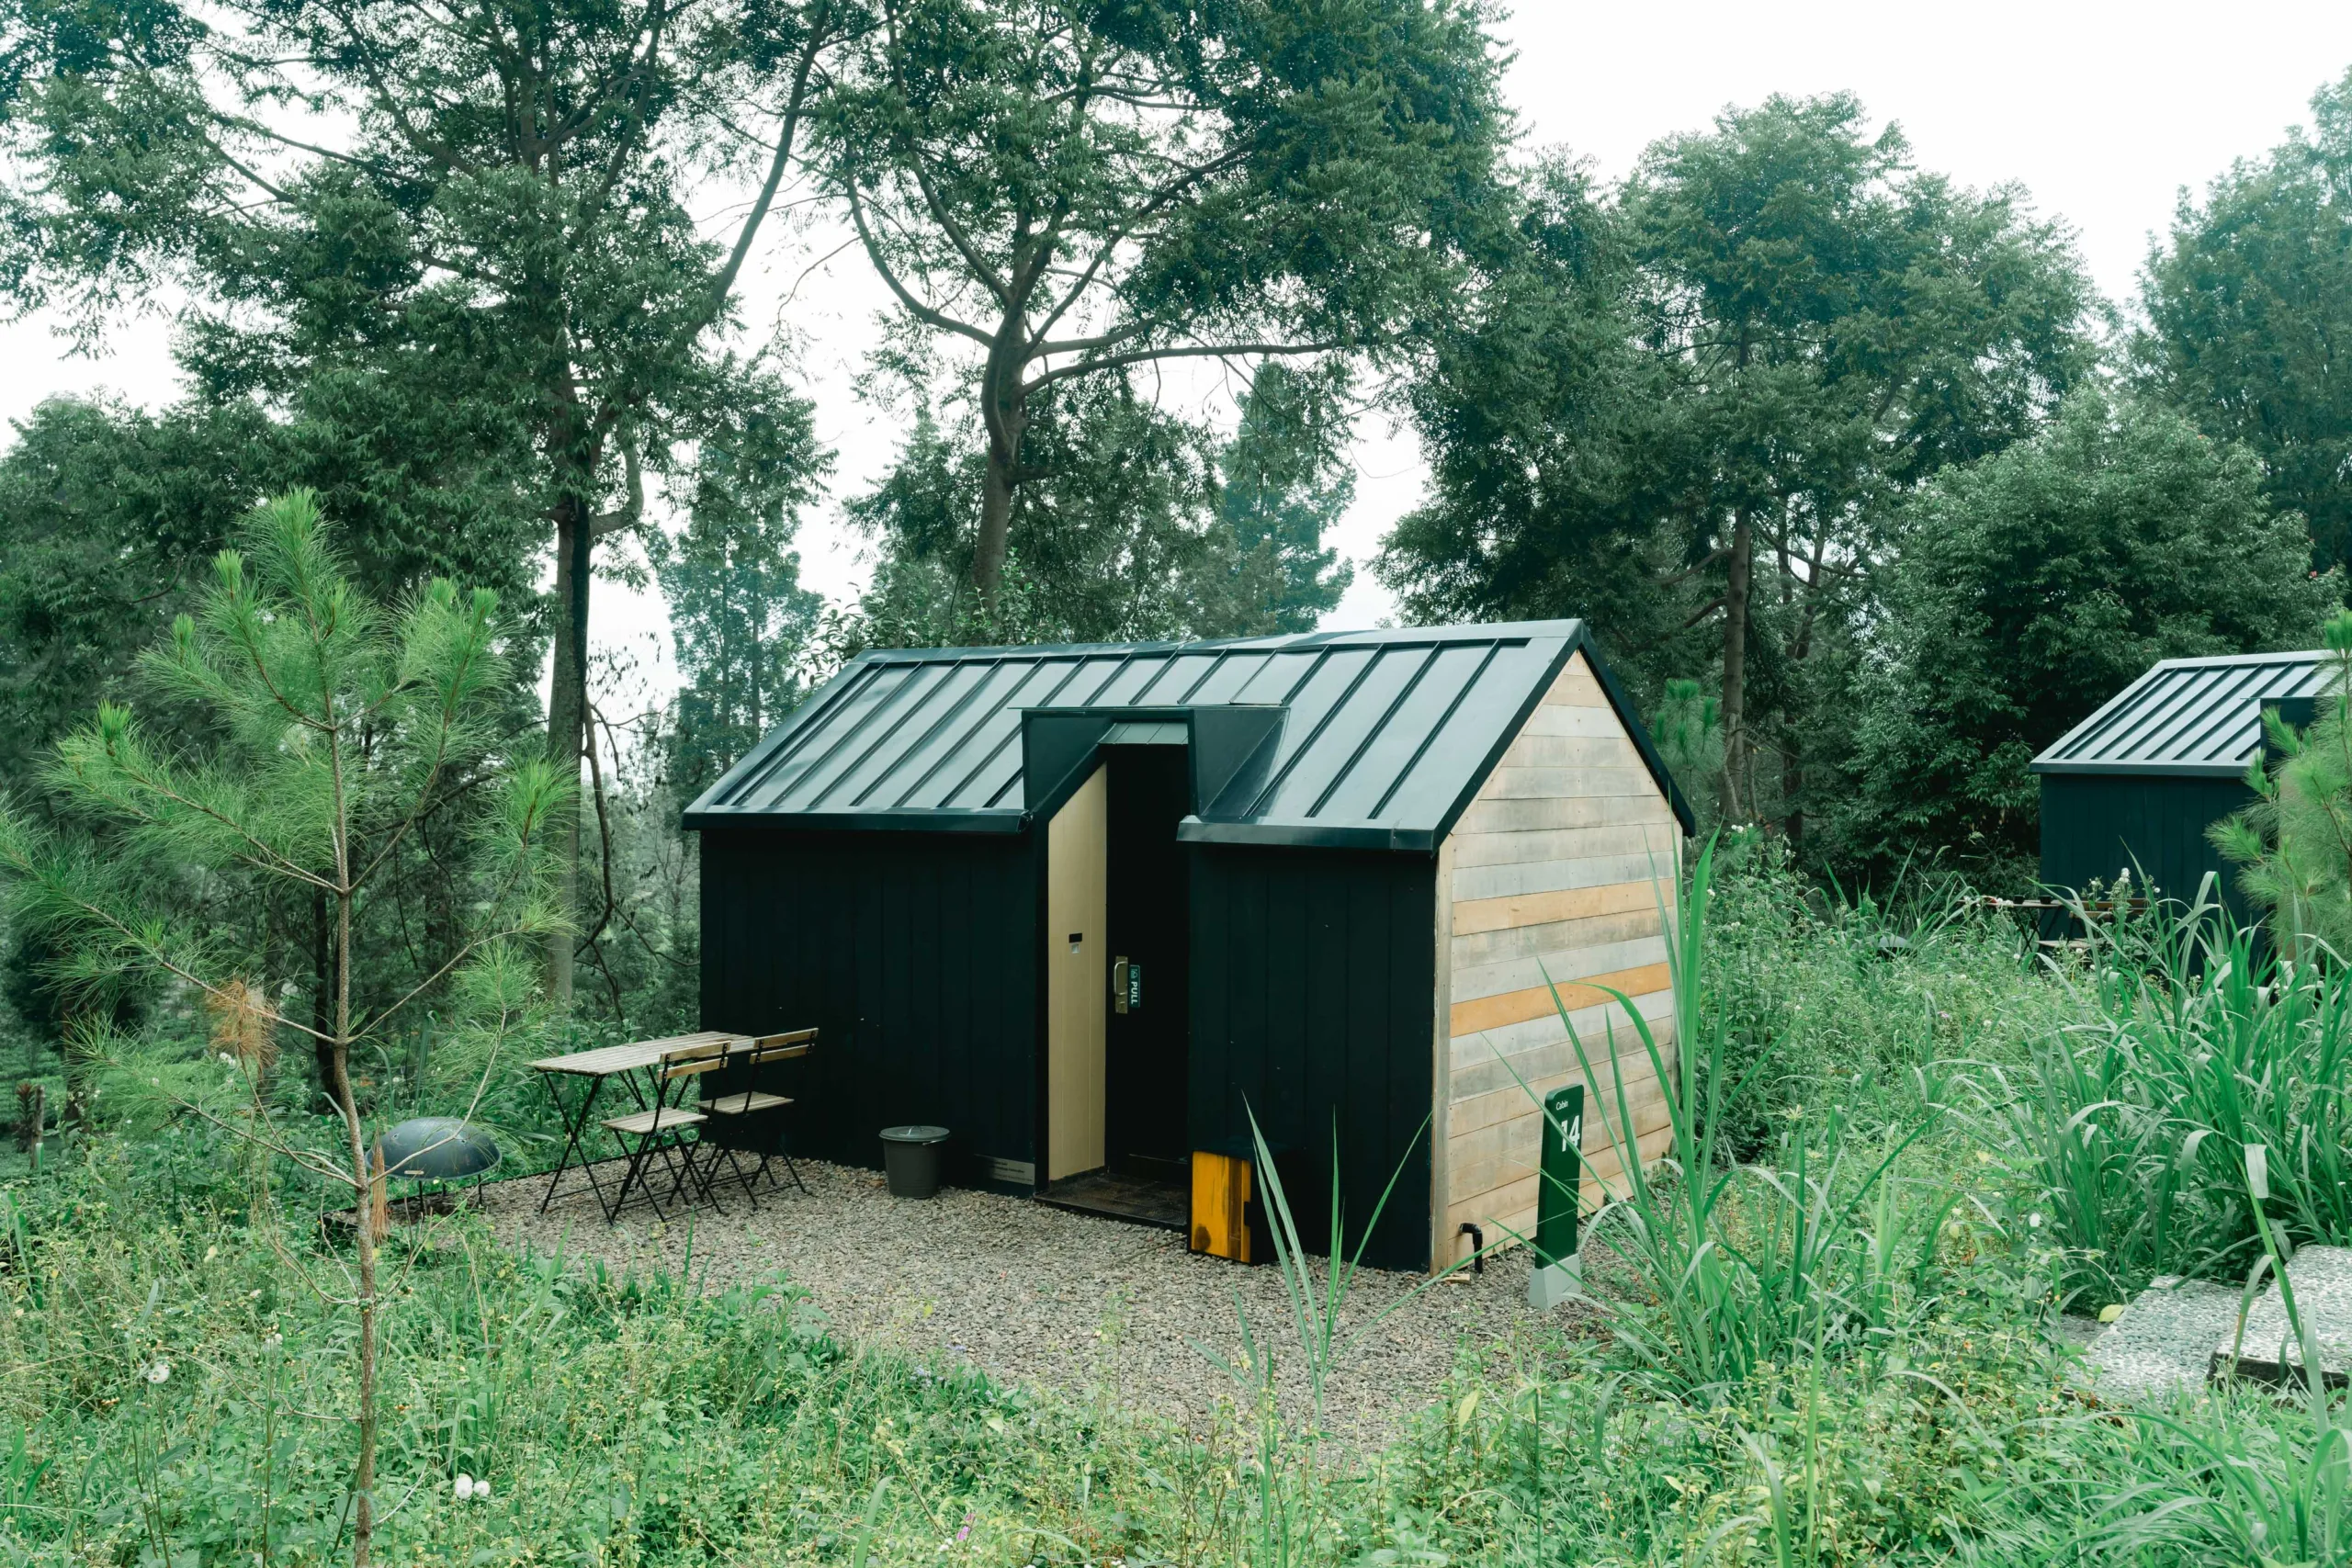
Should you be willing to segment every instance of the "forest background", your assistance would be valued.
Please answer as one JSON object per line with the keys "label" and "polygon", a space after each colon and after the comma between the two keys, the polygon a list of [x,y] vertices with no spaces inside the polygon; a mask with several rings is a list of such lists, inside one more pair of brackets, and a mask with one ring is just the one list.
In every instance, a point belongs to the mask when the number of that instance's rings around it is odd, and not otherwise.
{"label": "forest background", "polygon": [[[1589,616],[1711,820],[1767,824],[1813,872],[1868,880],[1927,855],[2008,890],[2031,877],[2034,751],[2159,657],[2312,645],[2352,549],[2352,398],[2327,367],[2352,318],[2352,76],[2319,86],[2301,128],[2184,195],[2125,294],[2098,286],[2081,235],[2018,185],[1965,184],[1923,165],[1890,109],[1838,92],[1761,97],[1601,166],[1531,131],[1513,21],[1480,7],[1368,3],[1208,13],[1140,5],[1072,29],[1067,6],[983,4],[737,4],[449,12],[416,3],[334,7],[14,6],[7,16],[6,284],[21,324],[87,351],[169,354],[159,396],[59,395],[17,420],[0,479],[0,784],[39,806],[41,759],[106,696],[141,699],[134,657],[170,624],[248,506],[310,486],[368,589],[395,598],[436,573],[501,592],[516,666],[552,673],[513,695],[507,744],[587,763],[561,896],[579,930],[548,954],[555,993],[611,1024],[651,1028],[690,1016],[695,949],[693,846],[675,812],[842,660],[871,645],[1253,635],[1344,621]],[[334,988],[318,910],[251,909],[254,963],[282,987]],[[1343,524],[1401,441],[1419,455],[1411,500],[1355,561],[1334,546]],[[45,953],[12,942],[10,996],[35,1049],[62,1024]],[[858,570],[824,595],[801,581],[807,536],[849,539]],[[428,975],[449,935],[422,916],[387,940]],[[402,870],[423,911],[447,846],[424,833]]]}

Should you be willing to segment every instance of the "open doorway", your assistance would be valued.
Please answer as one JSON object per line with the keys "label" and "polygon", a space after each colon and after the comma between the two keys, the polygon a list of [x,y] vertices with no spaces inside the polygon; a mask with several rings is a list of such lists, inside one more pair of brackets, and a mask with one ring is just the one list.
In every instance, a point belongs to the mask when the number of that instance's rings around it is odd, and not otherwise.
{"label": "open doorway", "polygon": [[[1102,748],[1104,944],[1096,959],[1105,1002],[1099,1111],[1101,1159],[1097,1168],[1056,1176],[1046,1196],[1059,1204],[1182,1229],[1189,1213],[1188,1068],[1189,893],[1186,858],[1175,834],[1191,804],[1188,754],[1183,744],[1121,742],[1115,739]],[[1089,1108],[1067,1103],[1048,1108],[1057,1128],[1093,1122]],[[1092,1093],[1077,1075],[1057,1075],[1071,1093]]]}

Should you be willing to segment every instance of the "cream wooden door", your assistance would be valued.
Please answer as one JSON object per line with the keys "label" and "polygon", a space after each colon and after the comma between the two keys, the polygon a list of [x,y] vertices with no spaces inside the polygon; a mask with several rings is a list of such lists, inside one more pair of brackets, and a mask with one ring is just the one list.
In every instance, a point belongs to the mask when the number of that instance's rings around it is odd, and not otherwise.
{"label": "cream wooden door", "polygon": [[1100,766],[1052,818],[1047,835],[1047,1122],[1046,1176],[1047,1181],[1101,1168],[1105,1160],[1105,1036],[1108,988],[1106,870],[1107,774]]}

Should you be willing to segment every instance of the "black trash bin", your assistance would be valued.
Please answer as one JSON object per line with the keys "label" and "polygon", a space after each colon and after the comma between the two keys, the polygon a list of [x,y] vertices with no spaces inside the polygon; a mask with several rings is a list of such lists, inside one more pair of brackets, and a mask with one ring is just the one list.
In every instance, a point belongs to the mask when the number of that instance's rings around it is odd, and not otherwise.
{"label": "black trash bin", "polygon": [[939,1184],[942,1146],[950,1134],[947,1128],[931,1125],[903,1125],[882,1129],[888,1190],[893,1197],[929,1198],[934,1195]]}

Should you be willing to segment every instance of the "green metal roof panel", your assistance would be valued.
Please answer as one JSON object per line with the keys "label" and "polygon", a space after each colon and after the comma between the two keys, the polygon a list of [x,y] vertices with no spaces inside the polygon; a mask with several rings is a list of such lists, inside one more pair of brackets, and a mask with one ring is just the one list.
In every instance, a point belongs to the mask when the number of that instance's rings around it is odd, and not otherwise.
{"label": "green metal roof panel", "polygon": [[[1007,831],[1024,826],[1023,716],[1040,710],[1100,714],[1110,723],[1136,709],[1130,734],[1183,737],[1186,712],[1247,707],[1269,714],[1272,731],[1255,755],[1183,829],[1187,840],[1430,849],[1452,824],[1570,655],[1588,640],[1580,621],[1304,635],[1208,643],[873,651],[853,661],[686,810],[689,828],[734,823]],[[1603,684],[1679,813],[1688,814],[1638,721],[1603,669]]]}
{"label": "green metal roof panel", "polygon": [[2033,760],[2031,772],[2216,777],[2240,775],[2261,748],[2260,708],[2265,702],[2319,694],[2326,682],[2325,654],[2318,650],[2162,660]]}
{"label": "green metal roof panel", "polygon": [[1153,745],[1184,745],[1190,741],[1189,727],[1180,722],[1146,721],[1113,724],[1102,737],[1102,744]]}

